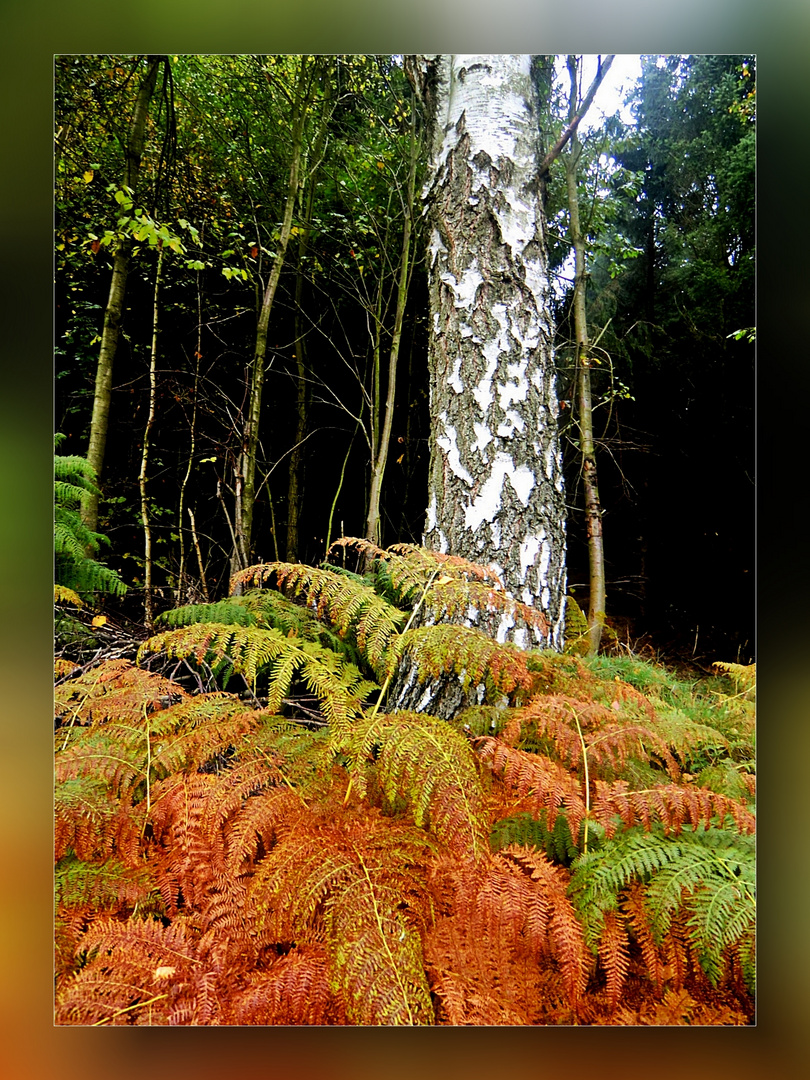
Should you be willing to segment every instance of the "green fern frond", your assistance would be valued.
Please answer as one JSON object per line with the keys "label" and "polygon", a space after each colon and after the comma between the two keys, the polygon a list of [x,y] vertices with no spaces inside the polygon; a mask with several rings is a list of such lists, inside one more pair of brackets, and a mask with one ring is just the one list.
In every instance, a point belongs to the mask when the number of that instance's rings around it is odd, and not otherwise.
{"label": "green fern frond", "polygon": [[114,912],[137,906],[142,912],[147,906],[151,911],[159,912],[161,905],[151,868],[143,863],[135,867],[127,865],[118,858],[109,858],[102,862],[92,864],[67,856],[58,862],[54,871],[57,904],[63,913],[74,908],[90,910],[96,913],[101,911]]}
{"label": "green fern frond", "polygon": [[[80,510],[83,497],[90,493],[98,494],[94,471],[86,460],[78,457],[55,455],[54,460],[54,544],[56,581],[88,599],[98,593],[121,595],[126,591],[126,586],[116,572],[95,559],[102,543],[109,543],[108,539],[99,533],[89,530],[82,520]],[[57,435],[54,441],[57,449],[64,437]]]}
{"label": "green fern frond", "polygon": [[231,597],[225,600],[212,603],[185,605],[159,614],[154,621],[158,625],[163,624],[173,628],[200,623],[218,623],[224,625],[254,626],[258,623],[256,616],[244,602],[242,597]]}
{"label": "green fern frond", "polygon": [[251,585],[259,586],[271,578],[275,578],[279,589],[303,600],[322,619],[326,619],[335,629],[342,639],[350,641],[365,658],[374,672],[380,676],[388,644],[407,618],[404,613],[391,605],[368,585],[349,576],[330,570],[289,563],[268,563],[242,571],[233,577],[233,587]]}
{"label": "green fern frond", "polygon": [[361,794],[367,789],[362,770],[366,761],[374,758],[377,781],[389,803],[404,799],[417,825],[430,827],[444,844],[470,852],[475,858],[487,849],[486,835],[487,831],[483,792],[472,752],[465,738],[444,722],[426,714],[401,712],[368,716],[354,726],[344,749],[350,760],[356,763],[355,781]]}
{"label": "green fern frond", "polygon": [[524,652],[510,643],[499,643],[475,628],[442,624],[415,628],[402,633],[392,644],[387,659],[387,674],[391,675],[402,662],[406,654],[415,666],[418,678],[423,681],[453,673],[460,678],[465,689],[484,685],[486,700],[530,691],[533,683]]}
{"label": "green fern frond", "polygon": [[435,1018],[427,980],[420,936],[406,920],[401,910],[401,898],[398,889],[375,881],[364,862],[359,860],[359,871],[328,904],[326,926],[334,965],[333,986],[346,1002],[348,1016],[351,1022],[392,1026],[433,1024]]}
{"label": "green fern frond", "polygon": [[171,657],[191,659],[219,666],[227,664],[253,686],[260,675],[267,677],[267,710],[277,712],[288,694],[294,676],[299,674],[320,699],[327,718],[337,724],[346,724],[360,712],[362,703],[375,688],[375,684],[365,680],[357,669],[330,651],[314,643],[286,637],[276,630],[211,623],[200,623],[159,634],[145,641],[138,651],[138,661],[147,653],[163,653]]}
{"label": "green fern frond", "polygon": [[541,811],[537,819],[527,812],[498,820],[492,825],[490,833],[490,846],[493,851],[499,851],[511,845],[536,848],[560,865],[568,866],[579,854],[579,849],[574,842],[567,820],[563,814],[558,814],[550,831],[547,826],[545,812]]}
{"label": "green fern frond", "polygon": [[633,881],[645,882],[644,905],[654,938],[659,945],[670,930],[674,915],[683,910],[701,963],[710,980],[717,983],[723,969],[723,954],[752,931],[755,921],[755,850],[753,838],[721,829],[685,828],[677,838],[663,836],[658,828],[648,832],[634,828],[606,843],[598,850],[579,856],[572,869],[571,896],[585,928],[586,941],[592,949],[597,948],[606,912],[617,909],[620,893]]}
{"label": "green fern frond", "polygon": [[573,596],[567,595],[565,599],[565,652],[577,655],[587,655],[590,646],[588,622],[581,608]]}
{"label": "green fern frond", "polygon": [[754,697],[756,686],[756,662],[749,665],[742,665],[738,663],[716,661],[711,665],[734,680],[744,694]]}

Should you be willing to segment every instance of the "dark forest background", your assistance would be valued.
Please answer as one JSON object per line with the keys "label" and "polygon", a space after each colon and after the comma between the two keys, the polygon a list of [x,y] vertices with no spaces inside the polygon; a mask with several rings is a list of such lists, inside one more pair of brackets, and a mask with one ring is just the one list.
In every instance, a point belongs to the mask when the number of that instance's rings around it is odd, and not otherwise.
{"label": "dark forest background", "polygon": [[[608,618],[622,641],[697,662],[754,658],[754,290],[755,62],[752,56],[645,56],[631,100],[632,123],[611,116],[583,135],[580,204],[587,209],[590,274],[587,313],[600,360],[594,379],[600,493],[604,514]],[[109,601],[135,622],[143,612],[144,545],[138,480],[147,415],[157,254],[165,254],[158,304],[157,411],[150,436],[149,495],[157,609],[227,591],[235,459],[245,415],[258,305],[277,244],[290,151],[290,93],[297,57],[170,57],[150,108],[138,208],[182,248],[136,238],[117,353],[99,527],[112,541],[105,558],[129,586],[126,599]],[[409,147],[418,112],[396,57],[330,57],[310,105],[312,132],[327,115],[327,136],[320,160],[310,160],[311,199],[299,198],[269,330],[253,542],[255,560],[292,558],[316,564],[339,535],[364,535],[375,410],[385,393],[385,351],[390,339]],[[63,56],[55,64],[56,169],[55,429],[66,436],[60,453],[86,453],[101,329],[108,294],[128,124],[145,61],[135,57]],[[429,423],[426,358],[427,298],[423,236],[419,235],[401,349],[390,455],[383,488],[381,542],[420,541],[424,521]],[[549,175],[546,196],[554,284],[560,419],[566,463],[569,583],[581,605],[588,594],[588,569],[572,376],[571,275],[562,166]],[[549,146],[564,125],[563,104],[550,73],[541,139]],[[199,572],[187,511],[192,507],[204,568]],[[291,471],[300,483],[291,500]]]}

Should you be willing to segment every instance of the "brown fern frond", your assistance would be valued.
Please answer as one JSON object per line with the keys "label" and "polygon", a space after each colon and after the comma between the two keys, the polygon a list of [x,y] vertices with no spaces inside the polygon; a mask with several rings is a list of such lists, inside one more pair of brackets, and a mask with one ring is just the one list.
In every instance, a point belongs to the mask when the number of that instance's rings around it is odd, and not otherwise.
{"label": "brown fern frond", "polygon": [[625,1025],[666,1026],[692,1025],[698,1004],[684,988],[665,991],[662,1000],[638,1009],[627,1007],[618,1010],[613,1023]]}
{"label": "brown fern frond", "polygon": [[240,817],[244,803],[276,780],[261,761],[247,761],[216,775],[196,773],[175,774],[155,785],[150,819],[153,841],[165,852],[157,862],[161,892],[168,907],[176,911],[181,896],[186,907],[204,911],[213,891],[222,891],[222,882],[231,878],[236,882],[240,874],[234,873],[233,858],[228,845],[233,821]]}
{"label": "brown fern frond", "polygon": [[122,724],[139,721],[145,712],[150,713],[188,697],[183,689],[167,678],[141,669],[124,659],[107,660],[58,686],[55,691],[55,707],[57,722],[81,725],[113,719]]}
{"label": "brown fern frond", "polygon": [[608,1005],[612,1010],[617,1007],[627,976],[629,965],[629,941],[625,924],[621,913],[614,909],[605,913],[603,927],[598,946],[598,955],[606,974]]}
{"label": "brown fern frond", "polygon": [[56,974],[60,982],[75,971],[75,959],[81,938],[90,923],[101,915],[125,917],[137,910],[141,916],[150,914],[161,915],[162,911],[152,868],[142,861],[137,865],[128,865],[114,857],[93,864],[84,864],[76,858],[68,857],[57,863],[55,875],[56,895],[55,930],[56,956]]}
{"label": "brown fern frond", "polygon": [[611,776],[621,772],[630,758],[646,763],[653,757],[663,764],[672,777],[679,776],[679,768],[667,741],[654,726],[625,720],[614,709],[594,701],[583,700],[560,694],[536,695],[526,706],[515,713],[501,735],[503,741],[513,746],[528,738],[543,748],[544,741],[550,743],[549,750],[572,768],[582,768],[582,741],[585,743],[591,776],[602,770],[603,775]]}
{"label": "brown fern frond", "polygon": [[267,709],[248,709],[235,695],[215,692],[195,696],[156,715],[150,725],[150,737],[152,741],[151,764],[157,775],[163,775],[205,768],[217,759],[251,747],[254,738],[262,728],[276,719],[275,714]]}
{"label": "brown fern frond", "polygon": [[715,816],[722,822],[730,816],[740,833],[754,833],[756,828],[756,818],[749,808],[739,801],[693,785],[665,785],[641,791],[629,791],[627,781],[619,780],[612,783],[596,780],[592,811],[594,817],[604,825],[607,836],[615,835],[618,817],[626,828],[639,823],[648,831],[653,821],[660,821],[664,826],[665,833],[678,835],[685,824],[710,826]]}
{"label": "brown fern frond", "polygon": [[664,967],[659,948],[657,947],[644,902],[644,888],[640,882],[634,880],[626,890],[622,902],[622,909],[630,929],[640,949],[649,977],[654,984],[656,993],[661,994],[664,978]]}
{"label": "brown fern frond", "polygon": [[195,1021],[197,991],[201,962],[197,955],[194,940],[182,920],[176,919],[168,926],[151,919],[131,918],[123,923],[113,918],[100,918],[91,925],[81,940],[81,949],[88,959],[82,970],[63,984],[56,1003],[56,1023],[61,1024],[105,1025],[186,1023]]}
{"label": "brown fern frond", "polygon": [[[494,858],[511,859],[523,874],[527,874],[543,898],[541,904],[527,905],[526,937],[528,941],[536,940],[541,943],[544,935],[548,942],[548,950],[559,966],[566,995],[572,1008],[576,1009],[585,990],[589,967],[589,959],[582,928],[567,893],[570,877],[562,868],[554,865],[538,850],[518,845],[508,845]],[[541,907],[546,907],[548,911],[540,911]]]}
{"label": "brown fern frond", "polygon": [[54,679],[55,683],[75,675],[79,673],[81,669],[76,663],[62,657],[54,657]]}
{"label": "brown fern frond", "polygon": [[475,749],[482,761],[522,799],[522,806],[536,817],[545,812],[547,829],[552,829],[558,813],[564,811],[572,836],[576,837],[586,816],[586,807],[581,783],[577,777],[561,765],[542,755],[526,752],[506,745],[496,738],[484,738],[475,741]]}
{"label": "brown fern frond", "polygon": [[54,801],[54,857],[58,863],[70,850],[82,861],[95,862],[117,854],[129,867],[140,863],[140,841],[144,825],[145,805],[133,806],[130,801],[111,798],[108,785],[103,779],[82,774],[65,780],[57,786]]}
{"label": "brown fern frond", "polygon": [[345,807],[339,817],[320,808],[317,814],[300,803],[297,812],[292,807],[288,820],[276,827],[278,838],[272,849],[259,862],[251,882],[249,902],[255,908],[257,925],[263,926],[273,941],[323,940],[325,903],[341,891],[345,883],[355,879],[362,863],[374,880],[398,889],[401,903],[407,905],[414,918],[427,919],[425,887],[425,864],[432,843],[422,830],[394,822],[368,806]]}
{"label": "brown fern frond", "polygon": [[[484,861],[437,865],[437,920],[426,939],[426,957],[432,976],[432,984],[451,1023],[484,1023],[480,1008],[495,998],[513,1017],[491,1016],[491,1022],[538,1022],[550,1004],[548,997],[564,998],[573,1016],[585,987],[590,961],[585,947],[581,926],[566,895],[568,874],[554,866],[539,853],[515,844]],[[554,969],[554,989],[549,995],[546,973]]]}
{"label": "brown fern frond", "polygon": [[247,986],[234,994],[229,1006],[229,1022],[242,1025],[322,1025],[343,1024],[348,1023],[342,999],[334,994],[330,984],[331,963],[324,946],[315,944],[300,945],[274,961],[267,971],[256,971],[249,974]]}
{"label": "brown fern frond", "polygon": [[438,999],[440,1008],[440,1022],[454,1026],[524,1026],[531,1022],[525,1014],[505,1004],[501,997],[500,988],[496,987],[488,993],[482,989],[466,973],[435,967],[431,969],[431,990]]}

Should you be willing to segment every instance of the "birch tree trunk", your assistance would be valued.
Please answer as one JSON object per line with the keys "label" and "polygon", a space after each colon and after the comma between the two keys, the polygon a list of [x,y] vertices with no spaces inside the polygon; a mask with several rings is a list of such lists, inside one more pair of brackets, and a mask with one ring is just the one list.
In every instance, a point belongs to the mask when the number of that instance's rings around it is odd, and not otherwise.
{"label": "birch tree trunk", "polygon": [[[104,319],[97,371],[87,458],[100,481],[104,461],[111,400],[113,366],[120,330],[132,244],[131,238],[127,236],[119,240],[114,252],[111,284]],[[165,59],[161,57],[150,57],[147,72],[140,86],[128,134],[123,185],[136,193],[144,147],[146,123],[149,105],[155,89],[159,68]],[[92,493],[82,503],[82,519],[90,531],[97,532],[99,496]]]}
{"label": "birch tree trunk", "polygon": [[516,627],[510,618],[474,613],[472,621],[498,638],[526,646],[561,648],[564,634],[565,558],[565,509],[552,348],[544,216],[541,193],[537,91],[529,55],[444,55],[421,59],[421,85],[432,126],[432,147],[425,195],[430,233],[428,258],[431,323],[429,337],[431,452],[425,545],[495,567],[512,597],[542,610],[547,620],[546,632]]}

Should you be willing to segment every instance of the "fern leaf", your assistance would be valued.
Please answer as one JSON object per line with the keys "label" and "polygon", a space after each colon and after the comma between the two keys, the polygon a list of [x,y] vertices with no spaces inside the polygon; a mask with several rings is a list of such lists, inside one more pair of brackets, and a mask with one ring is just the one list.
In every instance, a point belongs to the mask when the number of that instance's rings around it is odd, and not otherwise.
{"label": "fern leaf", "polygon": [[533,681],[523,651],[508,643],[498,643],[475,628],[447,625],[437,625],[411,629],[401,634],[388,651],[387,674],[392,674],[403,662],[405,655],[415,665],[418,679],[423,682],[452,672],[460,677],[465,688],[483,685],[489,689],[490,696],[509,695],[530,689]]}
{"label": "fern leaf", "polygon": [[229,1006],[232,1022],[241,1025],[318,1025],[347,1023],[343,1002],[333,994],[329,982],[330,962],[324,946],[315,944],[297,946],[288,954],[277,959],[267,971],[255,971],[250,974],[246,988],[238,990]]}
{"label": "fern leaf", "polygon": [[558,815],[562,813],[572,836],[576,838],[586,817],[586,808],[581,781],[557,762],[542,755],[526,752],[506,745],[494,738],[485,738],[476,741],[476,752],[492,771],[497,776],[520,797],[525,808],[538,819],[543,815],[548,829],[553,829]]}
{"label": "fern leaf", "polygon": [[631,831],[605,844],[600,850],[580,856],[573,868],[571,895],[585,929],[587,944],[597,948],[607,912],[617,909],[619,893],[633,881],[645,882],[644,905],[655,942],[659,945],[670,932],[674,916],[681,911],[687,914],[689,931],[707,975],[715,982],[719,977],[722,953],[751,931],[755,918],[754,879],[754,848],[752,839],[717,828],[686,830],[675,840],[656,833]]}
{"label": "fern leaf", "polygon": [[358,874],[330,901],[326,923],[334,964],[333,986],[340,992],[346,1003],[349,1019],[355,1024],[410,1025],[433,1024],[434,1016],[425,971],[420,937],[407,923],[400,909],[400,897],[397,890],[375,882],[361,860]]}
{"label": "fern leaf", "polygon": [[[476,858],[487,850],[484,798],[473,755],[466,740],[444,722],[426,714],[401,712],[368,717],[356,724],[345,750],[354,761],[362,763],[376,747],[376,768],[378,781],[389,801],[393,803],[398,797],[404,799],[417,825],[429,825],[442,842],[469,852]],[[357,782],[361,791],[366,787],[361,774],[357,774]]]}
{"label": "fern leaf", "polygon": [[602,931],[597,948],[598,955],[606,974],[608,1003],[611,1009],[615,1009],[618,1004],[626,979],[629,967],[629,940],[623,919],[617,910],[613,909],[605,913]]}
{"label": "fern leaf", "polygon": [[274,577],[280,589],[302,599],[321,617],[334,626],[340,637],[349,641],[366,657],[373,671],[379,675],[390,639],[397,633],[406,615],[391,605],[368,585],[332,570],[315,568],[302,565],[276,562],[249,568],[234,575],[233,586],[260,585]]}

